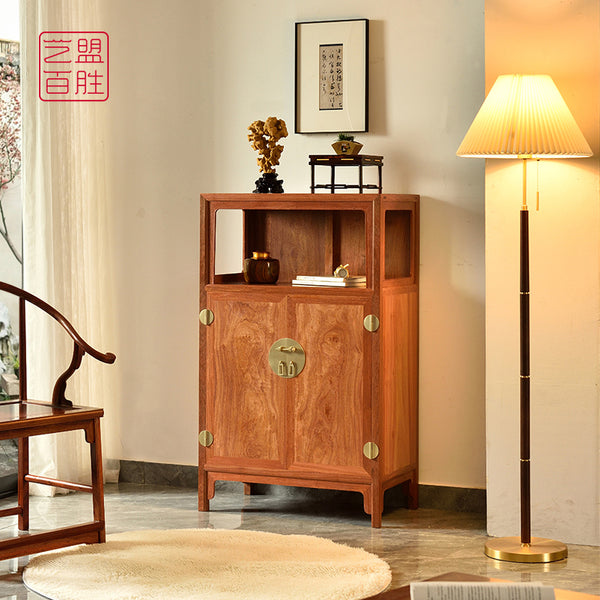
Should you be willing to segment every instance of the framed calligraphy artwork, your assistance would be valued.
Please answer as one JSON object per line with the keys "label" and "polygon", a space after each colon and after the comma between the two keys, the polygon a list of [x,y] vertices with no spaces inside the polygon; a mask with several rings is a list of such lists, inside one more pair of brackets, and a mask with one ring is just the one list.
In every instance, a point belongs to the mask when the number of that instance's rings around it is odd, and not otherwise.
{"label": "framed calligraphy artwork", "polygon": [[295,133],[319,133],[364,132],[368,130],[368,19],[354,19],[352,20],[296,23],[295,86]]}

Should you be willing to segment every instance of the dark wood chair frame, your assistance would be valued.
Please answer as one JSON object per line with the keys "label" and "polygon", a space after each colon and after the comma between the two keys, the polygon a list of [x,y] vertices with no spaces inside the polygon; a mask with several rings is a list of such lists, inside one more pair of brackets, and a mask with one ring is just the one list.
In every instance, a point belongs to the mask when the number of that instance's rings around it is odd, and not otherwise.
{"label": "dark wood chair frame", "polygon": [[[35,483],[91,493],[93,498],[93,521],[86,523],[35,533],[26,533],[7,539],[0,540],[0,560],[26,555],[82,543],[101,543],[105,541],[104,492],[100,424],[100,419],[104,414],[102,409],[84,406],[75,406],[65,396],[67,381],[79,367],[83,357],[86,353],[104,363],[111,364],[117,359],[113,353],[102,353],[90,346],[77,332],[68,320],[54,308],[39,298],[19,288],[0,281],[0,290],[19,297],[19,397],[0,403],[0,439],[16,439],[18,443],[18,491],[17,506],[0,510],[0,517],[18,515],[18,529],[23,532],[29,531],[29,483]],[[29,400],[27,393],[26,325],[26,303],[34,305],[55,319],[73,340],[74,346],[71,363],[54,385],[51,403]],[[29,437],[74,430],[84,430],[86,442],[90,445],[91,469],[91,485],[70,482],[29,474]]]}

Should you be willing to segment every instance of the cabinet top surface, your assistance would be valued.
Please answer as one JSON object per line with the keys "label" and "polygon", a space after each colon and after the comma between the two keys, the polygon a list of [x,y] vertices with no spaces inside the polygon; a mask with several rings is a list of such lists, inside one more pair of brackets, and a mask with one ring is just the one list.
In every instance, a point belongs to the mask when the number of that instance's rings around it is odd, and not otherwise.
{"label": "cabinet top surface", "polygon": [[419,196],[411,194],[322,194],[300,193],[268,194],[241,193],[237,194],[228,194],[210,193],[201,195],[201,200],[210,203],[216,203],[224,205],[235,205],[250,208],[261,206],[276,207],[280,209],[300,207],[305,208],[310,208],[314,210],[331,208],[342,209],[351,209],[355,207],[366,207],[377,202],[388,203],[406,202],[407,203],[418,204]]}

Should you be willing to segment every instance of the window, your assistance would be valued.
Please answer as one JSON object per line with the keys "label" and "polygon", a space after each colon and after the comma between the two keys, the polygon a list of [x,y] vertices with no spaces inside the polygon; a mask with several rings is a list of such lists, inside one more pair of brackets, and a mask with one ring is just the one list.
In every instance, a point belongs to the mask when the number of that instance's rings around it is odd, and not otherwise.
{"label": "window", "polygon": [[[2,10],[2,19],[0,23],[0,280],[19,286],[22,286],[22,208],[20,171],[21,167],[21,100],[20,77],[19,12],[19,0],[5,0]],[[0,297],[0,378],[4,375],[14,376],[18,371],[18,363],[16,358],[18,354],[18,299],[8,296]],[[3,378],[0,393],[8,393],[8,382]]]}

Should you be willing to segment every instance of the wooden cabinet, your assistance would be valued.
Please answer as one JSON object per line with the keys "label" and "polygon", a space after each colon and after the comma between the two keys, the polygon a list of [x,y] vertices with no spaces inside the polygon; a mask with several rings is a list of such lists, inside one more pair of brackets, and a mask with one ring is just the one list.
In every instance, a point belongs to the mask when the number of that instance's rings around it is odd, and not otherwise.
{"label": "wooden cabinet", "polygon": [[[200,383],[199,510],[208,510],[217,480],[224,480],[355,491],[364,494],[364,507],[374,527],[381,526],[384,490],[406,482],[411,508],[417,505],[418,258],[419,239],[418,196],[365,194],[209,194],[201,196],[200,309]],[[220,233],[217,224],[222,213],[238,216],[241,254],[249,257],[253,251],[267,251],[281,262],[278,284],[245,284],[240,267],[233,273],[215,273]],[[298,275],[331,275],[339,264],[349,264],[350,274],[367,276],[365,288],[309,287],[291,285]],[[297,375],[296,353],[278,367],[286,372],[291,362],[292,376],[281,376],[269,361],[269,351],[283,340],[294,340],[299,346],[298,351],[279,345],[285,351],[302,353],[305,363]]]}

